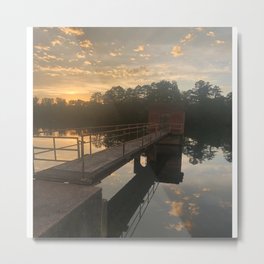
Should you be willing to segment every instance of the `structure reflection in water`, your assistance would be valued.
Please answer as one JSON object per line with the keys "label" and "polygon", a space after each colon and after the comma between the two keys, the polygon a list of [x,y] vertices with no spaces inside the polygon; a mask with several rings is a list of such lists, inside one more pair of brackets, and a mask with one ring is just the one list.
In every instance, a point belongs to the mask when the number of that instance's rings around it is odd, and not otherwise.
{"label": "structure reflection in water", "polygon": [[159,182],[178,184],[183,181],[183,173],[181,172],[182,152],[182,139],[178,137],[174,137],[170,138],[167,138],[146,151],[144,154],[147,160],[146,166],[142,166],[140,162],[140,156],[135,157],[134,162],[134,170],[135,176],[118,192],[107,202],[107,213],[105,217],[107,217],[107,230],[103,228],[105,235],[109,237],[132,236],[135,229],[146,209],[156,189]]}

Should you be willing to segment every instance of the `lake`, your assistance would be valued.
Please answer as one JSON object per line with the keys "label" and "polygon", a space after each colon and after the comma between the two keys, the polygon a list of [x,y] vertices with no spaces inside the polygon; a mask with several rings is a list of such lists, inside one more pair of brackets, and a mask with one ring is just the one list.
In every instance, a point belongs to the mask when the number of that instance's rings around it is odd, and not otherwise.
{"label": "lake", "polygon": [[[232,152],[229,137],[215,137],[198,134],[184,137],[182,145],[167,146],[161,144],[149,150],[123,166],[101,181],[97,186],[102,188],[102,196],[108,207],[107,232],[106,236],[113,237],[155,238],[178,237],[186,238],[191,237],[232,237]],[[42,161],[35,161],[35,172],[58,164],[58,162]],[[33,146],[51,146],[51,140],[36,138]],[[61,152],[58,157],[71,160],[77,157],[74,151]],[[57,148],[66,144],[75,144],[73,139],[57,141]],[[78,136],[78,132],[69,130],[57,135]],[[92,152],[104,150],[105,145],[92,145]],[[43,153],[41,157],[52,158],[53,153]]]}

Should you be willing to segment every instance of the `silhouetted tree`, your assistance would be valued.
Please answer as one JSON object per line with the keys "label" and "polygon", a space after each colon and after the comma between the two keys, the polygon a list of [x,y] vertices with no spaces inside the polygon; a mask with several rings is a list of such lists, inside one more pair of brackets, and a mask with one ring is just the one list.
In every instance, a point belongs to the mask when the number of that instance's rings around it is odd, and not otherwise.
{"label": "silhouetted tree", "polygon": [[61,98],[44,98],[40,99],[36,97],[33,98],[34,112],[34,128],[82,127],[96,125],[131,123],[147,122],[149,107],[159,104],[170,105],[172,108],[185,111],[186,115],[186,132],[191,131],[195,128],[199,128],[205,130],[212,128],[216,130],[232,126],[232,93],[228,94],[224,97],[220,88],[217,86],[201,80],[195,83],[194,88],[180,93],[177,82],[171,81],[163,80],[159,82],[152,82],[151,84],[139,85],[134,88],[125,89],[120,86],[113,87],[104,93],[96,92],[91,95],[90,101],[76,100],[71,100],[68,102]]}
{"label": "silhouetted tree", "polygon": [[90,102],[98,103],[102,103],[103,101],[103,96],[101,92],[96,92],[92,94],[90,100]]}
{"label": "silhouetted tree", "polygon": [[113,87],[104,94],[103,99],[104,103],[110,103],[123,102],[125,99],[126,98],[125,95],[126,94],[125,89],[120,86],[115,86],[117,87]]}

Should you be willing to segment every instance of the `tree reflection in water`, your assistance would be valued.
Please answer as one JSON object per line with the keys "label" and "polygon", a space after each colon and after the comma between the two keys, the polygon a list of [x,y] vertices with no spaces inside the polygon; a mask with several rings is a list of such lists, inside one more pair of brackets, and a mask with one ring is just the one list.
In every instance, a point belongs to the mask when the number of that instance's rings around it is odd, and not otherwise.
{"label": "tree reflection in water", "polygon": [[[197,130],[196,133],[190,136],[192,137],[185,136],[184,140],[183,149],[183,153],[189,158],[189,162],[194,165],[201,163],[206,160],[212,160],[217,152],[218,149],[222,149],[224,158],[229,162],[232,162],[232,138],[230,133],[215,133],[207,134],[201,130],[200,133]],[[103,146],[107,148],[114,146],[126,141],[134,139],[136,137],[127,135],[123,136],[119,133],[110,133],[112,134],[96,135],[95,137],[95,141],[93,144],[98,148]]]}
{"label": "tree reflection in water", "polygon": [[189,157],[189,162],[194,165],[201,163],[206,160],[212,160],[215,156],[217,149],[222,149],[224,158],[229,162],[232,162],[232,134],[230,130],[207,131],[205,130],[196,130],[191,133],[185,137],[184,144],[183,153]]}

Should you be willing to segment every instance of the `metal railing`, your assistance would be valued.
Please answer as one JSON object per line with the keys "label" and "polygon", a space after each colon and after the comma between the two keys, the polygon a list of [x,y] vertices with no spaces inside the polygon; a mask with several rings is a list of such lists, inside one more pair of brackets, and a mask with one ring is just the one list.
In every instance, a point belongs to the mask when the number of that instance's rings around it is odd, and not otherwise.
{"label": "metal railing", "polygon": [[[77,137],[72,137],[54,136],[34,136],[34,138],[41,138],[52,139],[52,147],[41,147],[33,146],[33,159],[35,160],[48,161],[52,161],[65,162],[69,160],[59,159],[57,157],[57,151],[63,150],[64,151],[76,151],[77,153],[77,158],[80,158],[79,142],[79,138]],[[76,144],[67,145],[62,147],[57,147],[56,144],[56,139],[65,139],[70,140],[68,139],[76,140]],[[47,153],[49,152],[53,152],[54,154],[54,159],[44,158],[38,158],[35,156],[42,154]],[[77,147],[73,149],[71,148],[75,146]],[[36,153],[36,150],[40,150],[42,151],[37,151]]]}
{"label": "metal railing", "polygon": [[[48,139],[52,140],[52,147],[43,147],[33,146],[33,170],[34,168],[34,161],[47,161],[66,162],[71,160],[62,159],[58,158],[57,151],[69,151],[76,152],[75,158],[82,159],[82,175],[84,175],[84,170],[85,156],[94,154],[93,146],[97,147],[96,152],[103,151],[107,149],[121,146],[122,156],[124,156],[129,152],[127,146],[137,140],[138,146],[142,148],[151,143],[159,137],[166,133],[170,132],[172,128],[171,126],[165,124],[149,123],[135,123],[137,124],[114,125],[108,126],[82,128],[79,136],[54,136],[50,135],[38,136],[34,136],[35,139]],[[75,144],[71,144],[61,147],[56,146],[59,139],[72,140],[77,142]],[[53,158],[40,157],[37,155],[53,152]],[[182,124],[175,124],[175,127],[182,128]],[[87,145],[88,150],[84,151]],[[138,141],[139,137],[141,141]]]}

